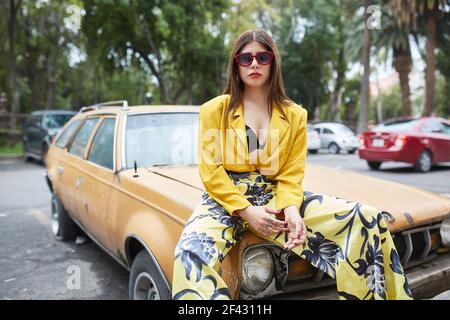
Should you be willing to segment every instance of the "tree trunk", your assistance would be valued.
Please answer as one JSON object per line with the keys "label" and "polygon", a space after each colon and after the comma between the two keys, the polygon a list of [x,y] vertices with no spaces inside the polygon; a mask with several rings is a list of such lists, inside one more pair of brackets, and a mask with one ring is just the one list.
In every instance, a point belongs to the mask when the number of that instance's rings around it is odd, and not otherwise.
{"label": "tree trunk", "polygon": [[357,130],[358,135],[367,129],[369,104],[370,94],[369,79],[370,75],[370,61],[371,39],[371,33],[368,27],[367,22],[368,18],[367,9],[370,4],[370,0],[365,0],[364,5],[364,10],[365,14],[364,23],[365,28],[364,31],[364,42],[363,55],[362,60],[364,68],[361,84],[360,97],[360,110],[358,119]]}
{"label": "tree trunk", "polygon": [[426,55],[425,82],[425,98],[424,105],[423,116],[428,116],[435,112],[435,78],[436,60],[435,56],[436,40],[436,21],[437,9],[438,1],[435,1],[435,6],[433,11],[429,11],[427,15],[427,20],[426,24],[427,30]]}
{"label": "tree trunk", "polygon": [[411,107],[410,93],[409,80],[409,74],[411,71],[411,67],[412,63],[411,54],[409,48],[405,50],[401,48],[394,48],[394,66],[399,75],[399,79],[400,83],[402,99],[402,107],[401,112],[402,116],[412,116]]}
{"label": "tree trunk", "polygon": [[9,76],[9,81],[11,96],[11,119],[10,117],[9,127],[11,131],[16,130],[16,116],[20,110],[20,92],[18,87],[17,78],[16,52],[15,49],[16,38],[17,24],[17,15],[20,4],[21,1],[10,0],[9,2],[8,31],[9,55],[8,57],[10,69]]}

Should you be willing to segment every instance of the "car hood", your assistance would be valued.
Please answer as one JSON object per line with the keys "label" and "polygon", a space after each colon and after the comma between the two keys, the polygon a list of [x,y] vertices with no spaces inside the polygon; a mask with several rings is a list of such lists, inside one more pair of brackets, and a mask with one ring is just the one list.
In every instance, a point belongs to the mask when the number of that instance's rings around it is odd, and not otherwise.
{"label": "car hood", "polygon": [[[394,220],[388,224],[391,232],[395,232],[439,221],[450,214],[450,199],[421,189],[348,171],[308,163],[305,172],[303,183],[304,190],[320,194],[332,195],[337,197],[370,205],[391,214]],[[203,191],[204,187],[196,166],[176,166],[172,167],[150,167],[147,169],[157,174]]]}

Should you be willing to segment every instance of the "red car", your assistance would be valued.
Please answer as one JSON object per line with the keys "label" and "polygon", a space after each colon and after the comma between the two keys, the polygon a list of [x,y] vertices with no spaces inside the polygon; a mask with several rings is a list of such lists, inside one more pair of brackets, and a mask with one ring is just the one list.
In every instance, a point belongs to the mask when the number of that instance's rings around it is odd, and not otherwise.
{"label": "red car", "polygon": [[378,126],[360,135],[359,157],[366,160],[370,168],[376,170],[380,168],[382,162],[387,161],[407,162],[413,164],[416,171],[421,172],[426,172],[430,170],[433,164],[450,161],[450,121],[439,117],[425,117],[421,118],[411,118],[394,120]]}

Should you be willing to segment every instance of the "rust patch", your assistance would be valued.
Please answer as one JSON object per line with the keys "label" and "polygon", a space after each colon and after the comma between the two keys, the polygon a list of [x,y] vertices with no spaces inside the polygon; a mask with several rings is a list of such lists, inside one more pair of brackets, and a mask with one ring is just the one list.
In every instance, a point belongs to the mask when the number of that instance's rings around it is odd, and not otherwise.
{"label": "rust patch", "polygon": [[413,218],[409,213],[405,212],[404,211],[404,216],[405,216],[409,224],[413,224],[414,223],[414,219]]}

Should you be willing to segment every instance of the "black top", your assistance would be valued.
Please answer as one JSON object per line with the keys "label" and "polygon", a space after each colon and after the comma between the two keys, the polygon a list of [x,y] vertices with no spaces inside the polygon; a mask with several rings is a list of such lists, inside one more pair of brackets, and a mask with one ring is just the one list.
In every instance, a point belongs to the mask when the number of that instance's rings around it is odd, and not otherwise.
{"label": "black top", "polygon": [[247,143],[249,151],[250,152],[251,152],[256,149],[263,149],[265,145],[266,144],[260,144],[258,139],[256,135],[252,129],[248,126],[246,124],[246,129]]}

